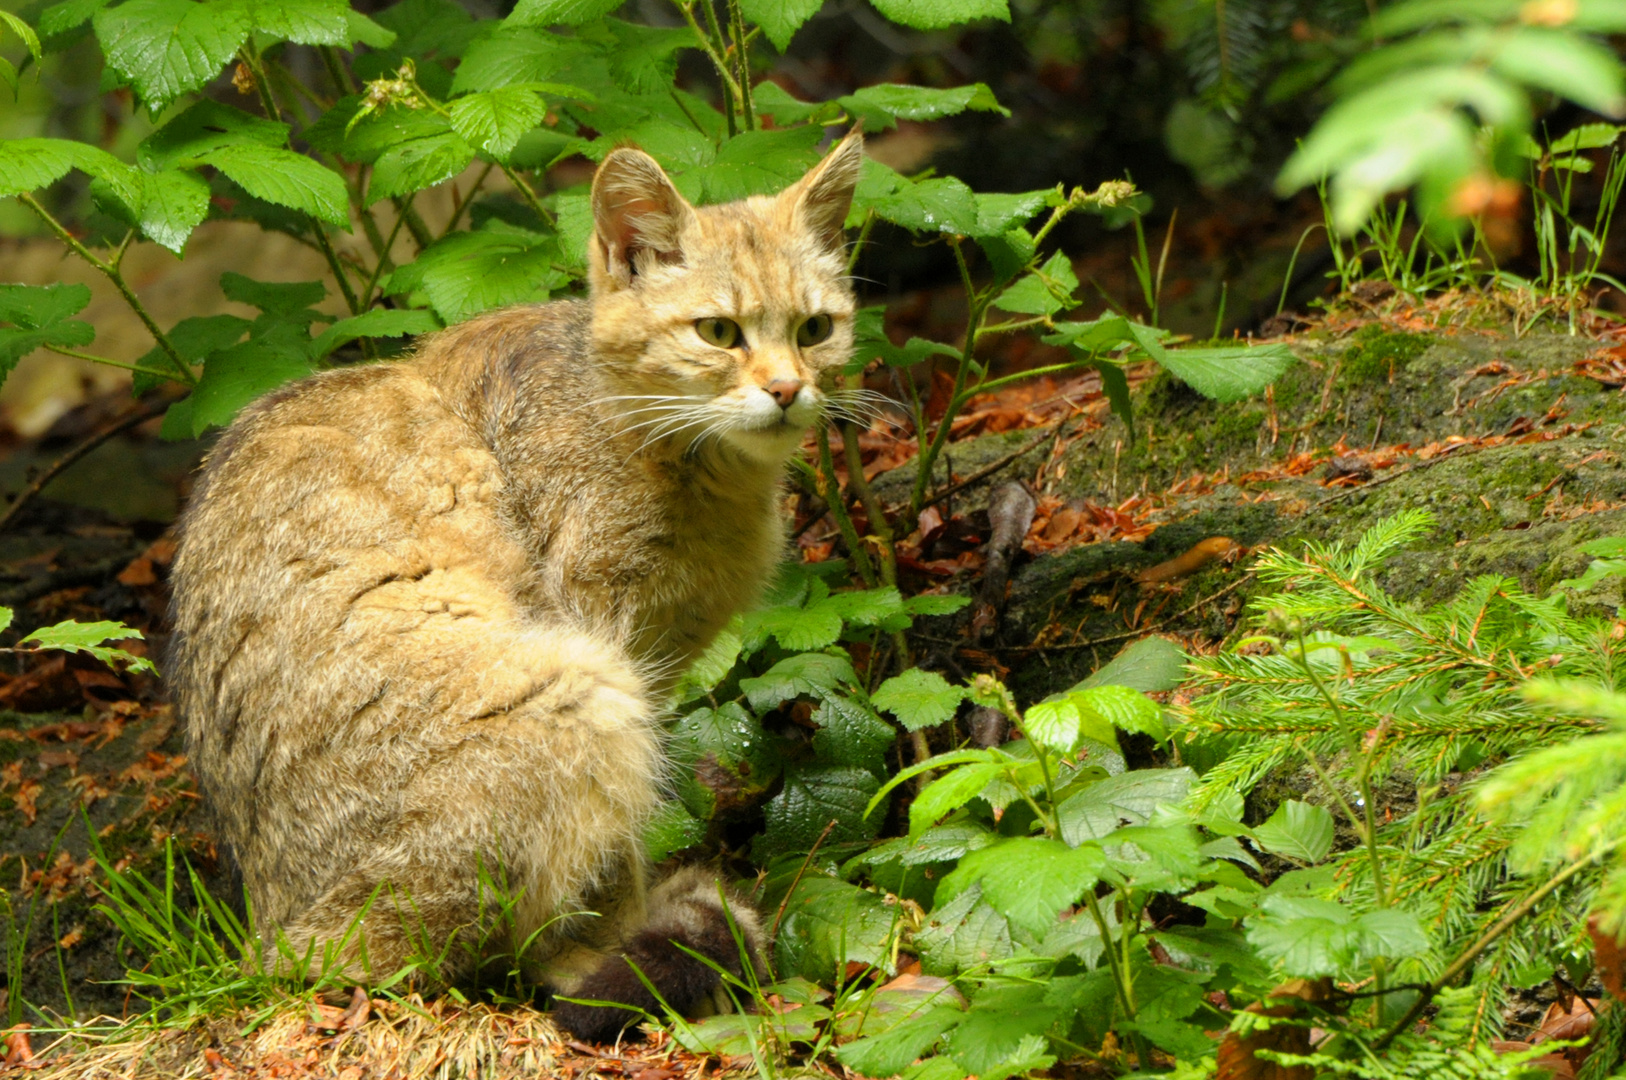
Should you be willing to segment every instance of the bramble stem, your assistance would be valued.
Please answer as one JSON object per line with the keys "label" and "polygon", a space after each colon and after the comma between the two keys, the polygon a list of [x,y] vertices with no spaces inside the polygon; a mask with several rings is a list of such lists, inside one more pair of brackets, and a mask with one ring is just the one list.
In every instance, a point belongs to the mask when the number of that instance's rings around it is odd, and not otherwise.
{"label": "bramble stem", "polygon": [[871,533],[880,541],[881,561],[881,577],[885,584],[896,587],[897,583],[896,561],[893,532],[887,520],[885,510],[864,474],[856,426],[849,421],[839,421],[837,426],[841,434],[848,473],[848,489],[856,493],[867,514]]}
{"label": "bramble stem", "polygon": [[171,381],[176,380],[173,372],[159,370],[58,346],[46,345],[46,349],[57,354],[146,375]]}
{"label": "bramble stem", "polygon": [[847,512],[840,487],[835,478],[832,455],[828,437],[828,429],[821,426],[816,434],[820,458],[819,482],[820,486],[819,495],[826,503],[830,514],[835,520],[843,538],[852,554],[856,568],[867,587],[874,588],[877,584],[876,576],[865,549]]}
{"label": "bramble stem", "polygon": [[155,342],[174,365],[181,381],[195,386],[199,379],[180,355],[173,344],[156,323],[125,280],[118,266],[98,259],[39,203],[32,194],[24,192],[17,195],[18,200],[31,209],[46,224],[49,229],[77,255],[109,279],[152,336]]}
{"label": "bramble stem", "polygon": [[962,393],[973,366],[973,355],[978,330],[989,306],[990,298],[976,291],[959,240],[950,241],[970,304],[965,339],[948,407],[930,441],[923,449],[917,461],[917,474],[906,517],[901,526],[912,531],[924,504],[935,460],[946,442],[959,407],[963,405]]}

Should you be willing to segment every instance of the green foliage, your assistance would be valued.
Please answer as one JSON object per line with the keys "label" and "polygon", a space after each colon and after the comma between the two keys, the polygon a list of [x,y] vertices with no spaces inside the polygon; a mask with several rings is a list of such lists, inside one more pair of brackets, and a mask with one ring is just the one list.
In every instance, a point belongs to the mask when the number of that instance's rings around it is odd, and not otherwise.
{"label": "green foliage", "polygon": [[1338,99],[1283,168],[1277,184],[1284,193],[1330,178],[1331,222],[1340,233],[1353,234],[1387,193],[1417,185],[1417,204],[1426,223],[1477,212],[1466,195],[1471,185],[1514,174],[1532,118],[1531,95],[1553,95],[1611,117],[1626,112],[1622,63],[1598,36],[1626,30],[1626,10],[1611,2],[1558,7],[1479,0],[1401,0],[1373,14],[1367,30],[1379,45],[1350,62],[1333,85]]}
{"label": "green foliage", "polygon": [[[84,623],[69,620],[47,627],[36,629],[20,639],[15,646],[1,651],[24,653],[51,650],[86,653],[105,664],[119,669],[157,674],[157,670],[149,659],[112,646],[107,643],[144,638],[142,632],[118,622],[108,621]],[[0,606],[0,632],[10,627],[14,617],[12,609]]]}

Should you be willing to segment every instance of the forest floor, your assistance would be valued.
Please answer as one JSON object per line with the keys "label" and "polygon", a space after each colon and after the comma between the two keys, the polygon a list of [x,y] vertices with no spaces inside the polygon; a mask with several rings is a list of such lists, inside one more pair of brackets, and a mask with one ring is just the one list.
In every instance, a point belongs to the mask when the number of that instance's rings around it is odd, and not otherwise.
{"label": "forest floor", "polygon": [[[1252,585],[1248,557],[1264,545],[1343,541],[1403,506],[1429,506],[1440,524],[1434,541],[1392,563],[1385,585],[1402,596],[1438,600],[1474,573],[1503,573],[1541,589],[1582,570],[1581,543],[1626,529],[1626,330],[1591,321],[1573,335],[1544,323],[1513,333],[1507,315],[1478,299],[1448,296],[1423,304],[1374,286],[1324,316],[1280,325],[1301,361],[1262,398],[1230,406],[1205,401],[1148,365],[1134,370],[1135,432],[1111,415],[1096,375],[1019,384],[968,407],[932,482],[939,496],[898,551],[904,590],[944,589],[976,596],[984,603],[916,628],[920,662],[955,677],[997,671],[1026,702],[1073,684],[1128,643],[1153,632],[1175,637],[1191,652],[1214,652],[1237,627]],[[0,867],[22,980],[4,989],[11,1017],[35,1024],[9,1033],[3,1066],[43,1076],[601,1076],[672,1080],[751,1069],[751,1060],[695,1057],[664,1038],[614,1051],[567,1041],[533,1008],[379,997],[329,1005],[291,996],[262,1010],[166,1028],[136,1023],[108,1042],[93,1019],[142,1013],[123,978],[130,957],[101,913],[94,843],[109,863],[161,873],[166,844],[186,855],[211,889],[225,886],[172,713],[157,679],[114,672],[80,655],[14,656],[0,678]],[[113,434],[0,526],[0,603],[18,610],[12,635],[64,619],[125,621],[148,635],[131,650],[160,657],[165,642],[166,574],[176,547],[171,524],[202,447],[160,442],[152,419]],[[110,428],[130,405],[102,392],[57,420],[43,436],[16,441],[0,465],[0,485],[16,490],[36,471]],[[914,437],[900,426],[879,424],[861,437],[865,471],[884,501],[899,502],[913,478]],[[812,562],[840,555],[835,526],[804,496],[796,499],[798,552]],[[1031,497],[1015,551],[991,552],[1001,486],[1016,483]],[[951,340],[953,311],[918,295],[892,313],[898,328]],[[990,555],[1012,565],[1009,582],[983,580]],[[16,996],[79,1030],[54,1032]],[[1576,602],[1614,608],[1620,595],[1579,596]],[[1007,359],[1024,367],[1046,362],[1032,354]]]}

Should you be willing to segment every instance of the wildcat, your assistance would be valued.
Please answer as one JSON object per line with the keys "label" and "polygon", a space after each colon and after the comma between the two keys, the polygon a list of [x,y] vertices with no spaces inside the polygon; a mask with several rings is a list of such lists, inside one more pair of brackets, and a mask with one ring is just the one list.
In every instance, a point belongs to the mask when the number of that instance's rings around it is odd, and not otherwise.
{"label": "wildcat", "polygon": [[[555,992],[637,1003],[644,992],[620,954],[659,974],[674,1007],[691,1008],[715,990],[716,974],[670,945],[674,939],[741,971],[730,920],[759,951],[762,931],[748,905],[689,873],[648,891],[640,834],[663,786],[660,705],[677,675],[760,590],[785,546],[780,504],[783,463],[826,409],[841,407],[834,375],[852,352],[854,300],[846,276],[843,227],[863,158],[857,131],[781,195],[704,208],[689,205],[651,157],[629,146],[609,153],[593,178],[588,298],[492,312],[428,337],[410,360],[325,372],[272,393],[245,410],[212,450],[183,519],[175,566],[170,682],[202,790],[241,874],[267,945],[279,934],[296,957],[326,951],[350,977],[389,975],[422,951],[444,950],[443,979],[475,979],[492,881],[513,897],[511,941],[527,976]],[[579,1008],[565,1014],[584,1038],[615,1032],[632,1014]]]}

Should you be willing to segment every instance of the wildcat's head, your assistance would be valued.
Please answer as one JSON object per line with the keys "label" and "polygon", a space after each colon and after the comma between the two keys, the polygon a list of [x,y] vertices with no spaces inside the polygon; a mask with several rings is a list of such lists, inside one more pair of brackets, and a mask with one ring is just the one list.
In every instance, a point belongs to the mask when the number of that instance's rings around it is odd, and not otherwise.
{"label": "wildcat's head", "polygon": [[695,208],[678,192],[653,158],[634,148],[616,149],[599,166],[591,191],[595,225],[590,247],[594,351],[601,358],[615,392],[611,402],[627,428],[642,433],[645,445],[669,442],[685,449],[723,446],[755,462],[776,464],[792,452],[829,403],[838,371],[852,354],[854,300],[848,281],[843,229],[862,161],[862,137],[854,131],[801,179],[779,195]]}

